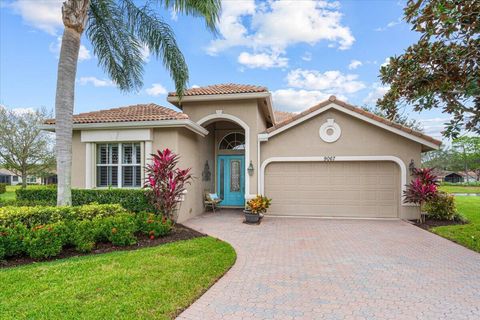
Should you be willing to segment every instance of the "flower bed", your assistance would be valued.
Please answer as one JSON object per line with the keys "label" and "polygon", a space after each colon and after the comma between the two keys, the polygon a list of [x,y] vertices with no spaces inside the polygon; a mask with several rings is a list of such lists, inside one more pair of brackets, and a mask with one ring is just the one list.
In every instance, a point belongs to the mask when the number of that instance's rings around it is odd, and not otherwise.
{"label": "flower bed", "polygon": [[129,212],[118,204],[92,204],[76,207],[59,207],[47,206],[25,207],[6,207],[0,208],[0,260],[9,259],[27,256],[32,259],[45,259],[58,256],[66,249],[72,249],[77,252],[85,253],[94,250],[98,243],[114,246],[128,246],[135,245],[139,238],[147,238],[151,240],[168,235],[172,229],[171,221],[153,214],[142,212],[134,214]]}

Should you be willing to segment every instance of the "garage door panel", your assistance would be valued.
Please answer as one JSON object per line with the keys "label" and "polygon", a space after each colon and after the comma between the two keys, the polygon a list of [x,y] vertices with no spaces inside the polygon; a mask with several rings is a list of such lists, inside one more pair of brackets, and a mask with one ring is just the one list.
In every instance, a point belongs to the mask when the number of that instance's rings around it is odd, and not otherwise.
{"label": "garage door panel", "polygon": [[273,199],[269,214],[282,215],[293,215],[347,217],[397,217],[399,200],[399,173],[394,163],[390,162],[286,162],[284,163],[273,163],[267,166],[265,174],[265,194]]}

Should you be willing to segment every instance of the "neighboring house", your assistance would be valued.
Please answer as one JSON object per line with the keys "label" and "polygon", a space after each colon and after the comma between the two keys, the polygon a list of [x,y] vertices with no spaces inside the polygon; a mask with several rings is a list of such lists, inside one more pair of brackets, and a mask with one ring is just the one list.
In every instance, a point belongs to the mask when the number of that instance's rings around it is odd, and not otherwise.
{"label": "neighboring house", "polygon": [[444,182],[453,183],[459,183],[464,181],[464,177],[460,174],[455,172],[451,172],[451,173],[446,174],[443,179]]}
{"label": "neighboring house", "polygon": [[[179,112],[154,104],[142,104],[74,115],[72,186],[78,188],[104,188],[108,187],[141,188],[144,177],[144,166],[149,160],[149,154],[159,149],[170,148],[181,156],[180,167],[190,167],[197,178],[193,181],[179,210],[179,222],[203,212],[203,198],[205,190],[218,193],[223,200],[223,206],[242,207],[247,199],[261,193],[273,199],[269,214],[284,216],[367,217],[412,219],[419,217],[419,208],[402,202],[402,192],[410,179],[408,167],[412,160],[419,167],[421,152],[438,149],[441,142],[423,134],[389,121],[332,97],[298,114],[276,114],[272,105],[271,94],[265,87],[246,85],[227,84],[188,89],[180,102],[175,93],[170,93],[167,100],[183,112]],[[54,131],[55,119],[46,121],[44,129]]]}
{"label": "neighboring house", "polygon": [[[2,168],[0,168],[0,183],[5,183],[9,185],[17,185],[22,184],[22,177],[17,175],[14,173],[6,169]],[[27,176],[27,184],[42,184],[42,180],[40,177],[32,176]]]}
{"label": "neighboring house", "polygon": [[[454,172],[450,171],[442,171],[438,170],[433,172],[437,175],[439,181],[441,182],[456,183],[460,183],[467,182],[467,175],[465,172],[461,171]],[[470,182],[474,182],[478,181],[477,176],[475,172],[470,171],[469,173],[468,171],[468,181]]]}

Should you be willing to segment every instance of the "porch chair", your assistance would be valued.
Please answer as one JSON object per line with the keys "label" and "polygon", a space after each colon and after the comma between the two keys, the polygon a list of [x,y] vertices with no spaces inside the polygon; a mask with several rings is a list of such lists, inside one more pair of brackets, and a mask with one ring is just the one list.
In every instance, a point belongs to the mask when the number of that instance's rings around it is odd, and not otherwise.
{"label": "porch chair", "polygon": [[206,210],[209,206],[212,210],[214,214],[215,213],[217,206],[224,200],[220,198],[219,197],[216,193],[212,193],[206,192],[205,191],[204,204]]}

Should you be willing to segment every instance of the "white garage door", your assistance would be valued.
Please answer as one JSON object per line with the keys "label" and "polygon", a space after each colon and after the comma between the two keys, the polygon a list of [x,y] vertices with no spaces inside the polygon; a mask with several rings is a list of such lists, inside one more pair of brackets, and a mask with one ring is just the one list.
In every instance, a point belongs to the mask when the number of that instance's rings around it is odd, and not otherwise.
{"label": "white garage door", "polygon": [[272,199],[272,205],[268,212],[269,214],[280,215],[316,216],[333,217],[366,217],[389,218],[398,217],[398,206],[400,201],[399,170],[394,162],[381,161],[377,162],[283,162],[271,163],[266,167],[265,178],[265,194]]}

